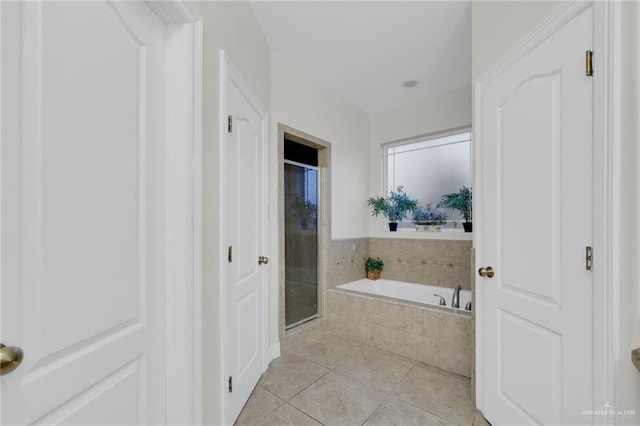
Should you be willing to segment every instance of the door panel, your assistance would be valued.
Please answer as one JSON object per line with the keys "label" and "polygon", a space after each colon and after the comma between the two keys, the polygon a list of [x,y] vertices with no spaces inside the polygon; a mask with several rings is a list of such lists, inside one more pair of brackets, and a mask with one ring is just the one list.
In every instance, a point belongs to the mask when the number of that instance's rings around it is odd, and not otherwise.
{"label": "door panel", "polygon": [[[557,262],[561,242],[557,231],[560,225],[560,204],[558,199],[561,174],[561,143],[558,126],[561,122],[560,85],[560,74],[556,71],[550,75],[534,76],[515,89],[497,111],[500,128],[496,141],[501,162],[500,169],[501,195],[501,232],[498,249],[502,256],[502,278],[499,284],[505,289],[549,302],[558,304],[560,296],[558,274],[560,270]],[[553,265],[550,269],[544,268],[534,274],[521,274],[531,264]],[[522,115],[522,111],[529,109],[539,112],[534,117]],[[525,223],[545,223],[545,227],[521,226]],[[533,179],[520,179],[521,176],[536,177]]]}
{"label": "door panel", "polygon": [[[2,128],[2,342],[21,347],[26,355],[19,369],[2,377],[2,424],[38,423],[101,424],[164,423],[165,265],[165,78],[165,25],[142,3],[65,2],[2,3],[2,122],[12,118],[22,125]],[[5,88],[21,87],[18,91],[5,95]],[[10,71],[16,61],[22,72]]]}
{"label": "door panel", "polygon": [[227,247],[232,246],[232,260],[226,262],[223,281],[225,297],[225,366],[228,376],[232,378],[232,392],[227,392],[225,403],[225,421],[230,424],[234,422],[265,369],[265,350],[267,337],[265,333],[266,267],[258,264],[258,258],[265,254],[266,243],[264,233],[266,218],[266,205],[263,191],[266,175],[264,164],[266,152],[265,117],[253,107],[245,91],[238,85],[237,77],[226,79],[226,112],[232,119],[232,131],[227,133],[224,141],[224,219],[224,230],[223,239]]}
{"label": "door panel", "polygon": [[482,97],[482,135],[481,170],[482,197],[478,266],[493,266],[496,277],[479,279],[478,284],[481,288],[482,366],[483,413],[492,424],[588,424],[592,420],[581,413],[592,406],[592,275],[585,268],[585,247],[592,244],[593,227],[592,164],[593,154],[592,117],[592,78],[584,76],[584,52],[592,48],[592,8],[588,8],[538,47],[485,85]]}

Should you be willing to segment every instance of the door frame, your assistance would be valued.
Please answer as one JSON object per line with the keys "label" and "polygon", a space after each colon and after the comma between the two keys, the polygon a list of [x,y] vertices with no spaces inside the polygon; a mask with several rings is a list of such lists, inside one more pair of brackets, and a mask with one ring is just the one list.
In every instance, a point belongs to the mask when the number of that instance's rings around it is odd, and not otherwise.
{"label": "door frame", "polygon": [[[224,49],[220,49],[219,58],[220,62],[219,75],[220,100],[219,109],[219,131],[220,151],[217,166],[220,185],[220,206],[224,205],[225,169],[223,160],[225,156],[225,147],[222,142],[226,138],[227,112],[227,96],[228,82],[232,81],[242,95],[257,112],[262,122],[262,135],[264,146],[262,164],[264,176],[260,189],[263,195],[263,201],[264,215],[260,225],[264,255],[269,257],[268,213],[269,209],[268,191],[269,171],[268,165],[269,141],[269,135],[268,131],[269,119],[268,112],[238,68]],[[266,370],[271,360],[269,348],[269,293],[269,272],[265,270],[264,277],[262,309],[263,313],[262,324],[263,342],[261,363],[263,372]],[[227,294],[224,285],[220,285],[219,312],[221,334],[219,345],[221,355],[219,369],[221,379],[227,377],[227,360],[223,349],[228,337],[227,322],[227,310],[225,304]],[[220,396],[221,418],[223,424],[232,423],[236,419],[227,419],[228,411],[226,405],[226,400],[228,396],[227,384],[226,380],[221,380]],[[218,216],[219,241],[218,241],[220,253],[226,253],[225,241],[221,238],[224,227],[223,209],[221,207]],[[219,283],[224,283],[224,265],[225,261],[222,256],[218,259]]]}
{"label": "door frame", "polygon": [[167,284],[166,305],[166,363],[167,390],[166,395],[166,424],[202,424],[202,202],[202,57],[203,27],[202,16],[190,0],[145,0],[145,2],[167,26],[167,74],[166,78],[167,112],[167,211],[166,232],[168,261],[166,267]]}
{"label": "door frame", "polygon": [[[617,365],[619,357],[619,319],[616,315],[620,290],[620,220],[619,216],[621,195],[620,190],[620,97],[621,5],[616,2],[573,2],[560,4],[516,45],[475,81],[473,158],[474,162],[474,215],[477,222],[483,221],[481,208],[483,195],[482,166],[480,154],[482,147],[482,103],[484,87],[513,64],[532,51],[588,7],[594,7],[593,39],[594,59],[593,96],[594,186],[594,240],[593,299],[594,303],[593,324],[594,335],[592,352],[594,364],[593,379],[593,399],[595,404],[616,401],[616,394],[619,381]],[[476,285],[476,298],[476,404],[479,410],[483,410],[482,333],[483,286]],[[474,231],[475,265],[482,265],[483,252],[479,243],[483,238],[481,228],[477,227]],[[593,419],[597,424],[610,424],[614,419],[604,416]],[[585,407],[585,409],[596,409],[600,407]]]}

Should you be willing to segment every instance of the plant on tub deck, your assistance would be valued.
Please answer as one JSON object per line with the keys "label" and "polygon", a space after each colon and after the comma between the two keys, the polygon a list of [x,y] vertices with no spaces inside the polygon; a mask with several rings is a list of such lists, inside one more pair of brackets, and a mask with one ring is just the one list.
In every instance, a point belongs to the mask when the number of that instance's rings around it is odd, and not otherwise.
{"label": "plant on tub deck", "polygon": [[457,193],[442,194],[438,207],[443,207],[453,209],[460,211],[463,216],[465,221],[463,225],[466,232],[472,232],[472,191],[470,187],[462,186]]}
{"label": "plant on tub deck", "polygon": [[396,231],[398,224],[407,214],[414,211],[417,207],[418,201],[409,197],[403,189],[403,186],[398,186],[396,190],[390,192],[388,197],[379,196],[375,198],[372,197],[367,200],[368,205],[371,207],[372,215],[376,217],[381,214],[388,218],[390,231]]}
{"label": "plant on tub deck", "polygon": [[447,217],[445,213],[436,209],[433,209],[429,203],[426,207],[418,207],[414,212],[413,217],[413,221],[416,225],[416,230],[421,231],[421,230],[434,231],[440,231],[440,227],[445,221]]}
{"label": "plant on tub deck", "polygon": [[384,262],[380,258],[376,258],[368,257],[365,261],[365,267],[367,274],[367,278],[370,279],[375,280],[379,279],[384,266]]}

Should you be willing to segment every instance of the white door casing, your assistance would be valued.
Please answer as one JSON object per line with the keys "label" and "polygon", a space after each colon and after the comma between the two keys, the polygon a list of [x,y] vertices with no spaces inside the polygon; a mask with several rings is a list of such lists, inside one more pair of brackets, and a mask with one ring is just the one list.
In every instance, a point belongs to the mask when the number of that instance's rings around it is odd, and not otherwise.
{"label": "white door casing", "polygon": [[224,51],[220,53],[221,64],[222,124],[222,181],[223,195],[222,235],[224,259],[222,288],[223,296],[222,318],[223,334],[223,377],[229,381],[224,383],[223,417],[225,424],[233,424],[267,366],[268,360],[267,307],[267,265],[258,264],[258,257],[266,256],[267,240],[267,210],[266,197],[267,171],[266,167],[267,145],[267,113]]}
{"label": "white door casing", "polygon": [[[2,100],[1,141],[2,174],[1,341],[25,349],[24,364],[0,380],[0,415],[2,425],[35,421],[73,423],[164,422],[187,424],[201,422],[200,347],[200,251],[201,43],[201,17],[188,1],[173,0],[165,2],[146,1],[158,16],[141,4],[37,4],[3,3],[0,8],[2,35]],[[134,274],[140,277],[138,291],[131,295]],[[164,353],[172,366],[170,371],[164,368]],[[119,274],[129,282],[112,280]],[[173,153],[164,161],[165,149]],[[183,275],[184,264],[192,271]],[[170,386],[165,392],[165,375]],[[166,285],[167,301],[162,296]]]}
{"label": "white door casing", "polygon": [[586,5],[580,13],[530,51],[481,83],[477,90],[476,139],[478,143],[476,186],[479,201],[476,205],[477,232],[476,241],[476,266],[493,266],[495,278],[478,278],[478,386],[480,406],[486,418],[495,424],[584,424],[593,421],[582,412],[594,408],[593,398],[593,272],[585,270],[585,246],[593,246],[594,221],[593,158],[593,79],[585,75],[585,50],[593,50],[593,8]]}

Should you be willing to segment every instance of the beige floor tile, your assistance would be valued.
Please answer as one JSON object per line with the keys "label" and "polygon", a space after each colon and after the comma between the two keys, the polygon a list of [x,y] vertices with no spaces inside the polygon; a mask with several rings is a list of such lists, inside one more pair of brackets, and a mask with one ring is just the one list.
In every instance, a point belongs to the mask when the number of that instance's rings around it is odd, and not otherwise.
{"label": "beige floor tile", "polygon": [[305,414],[301,412],[289,404],[285,404],[269,415],[260,425],[263,426],[321,426],[321,424]]}
{"label": "beige floor tile", "polygon": [[416,362],[399,356],[392,355],[376,349],[363,346],[358,352],[337,366],[335,370],[361,382],[389,394],[396,387],[409,371]]}
{"label": "beige floor tile", "polygon": [[453,426],[455,425],[409,404],[392,397],[391,397],[380,405],[367,421],[364,426],[389,426],[393,425],[402,426],[419,426],[426,425]]}
{"label": "beige floor tile", "polygon": [[348,358],[358,351],[359,345],[338,336],[327,334],[315,341],[298,348],[295,353],[303,356],[326,367],[333,369],[340,363]]}
{"label": "beige floor tile", "polygon": [[384,399],[385,394],[348,378],[336,372],[330,372],[291,400],[290,404],[315,419],[326,425],[361,425],[375,410]]}
{"label": "beige floor tile", "polygon": [[321,377],[326,374],[330,370],[296,353],[287,353],[274,360],[263,376],[260,380],[259,384],[269,391],[283,399],[288,400]]}
{"label": "beige floor tile", "polygon": [[236,426],[242,426],[257,425],[261,424],[267,416],[285,403],[286,402],[266,390],[260,386],[257,386],[249,398],[235,423]]}
{"label": "beige floor tile", "polygon": [[475,417],[475,410],[469,396],[470,379],[432,367],[424,365],[415,365],[403,380],[393,395],[399,399],[455,424],[470,425]]}

